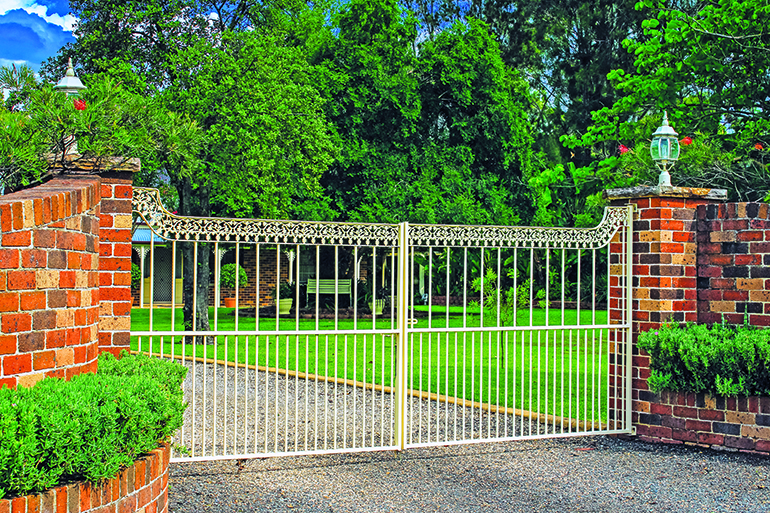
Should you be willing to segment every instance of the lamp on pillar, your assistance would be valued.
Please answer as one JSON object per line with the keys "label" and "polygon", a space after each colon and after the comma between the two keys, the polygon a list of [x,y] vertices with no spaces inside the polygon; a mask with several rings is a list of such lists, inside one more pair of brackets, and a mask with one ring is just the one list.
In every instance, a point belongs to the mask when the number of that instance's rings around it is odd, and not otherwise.
{"label": "lamp on pillar", "polygon": [[664,111],[664,117],[661,125],[653,135],[652,141],[650,149],[652,159],[661,171],[658,186],[672,187],[671,178],[668,169],[674,165],[678,159],[680,151],[678,135],[669,124],[667,116],[667,112]]}
{"label": "lamp on pillar", "polygon": [[[79,92],[87,88],[75,74],[72,63],[71,57],[68,61],[68,67],[64,77],[54,86],[54,89],[63,92],[68,96],[77,96]],[[74,135],[64,137],[64,155],[73,155],[78,153],[77,142]],[[85,103],[81,100],[75,100],[75,108],[81,110],[85,109]]]}
{"label": "lamp on pillar", "polygon": [[54,89],[64,92],[68,96],[72,95],[74,96],[78,95],[80,91],[87,88],[75,74],[72,63],[71,57],[68,61],[68,67],[64,77],[54,86]]}

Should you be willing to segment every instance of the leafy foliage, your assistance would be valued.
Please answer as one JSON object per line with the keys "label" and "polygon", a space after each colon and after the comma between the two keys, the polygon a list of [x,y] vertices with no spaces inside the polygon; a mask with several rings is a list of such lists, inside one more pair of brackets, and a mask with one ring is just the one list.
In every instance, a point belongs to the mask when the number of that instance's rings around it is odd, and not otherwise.
{"label": "leafy foliage", "polygon": [[222,265],[220,272],[220,286],[223,288],[227,288],[234,289],[236,284],[236,272],[239,287],[243,287],[247,285],[247,274],[244,268],[239,265],[234,263]]}
{"label": "leafy foliage", "polygon": [[142,276],[140,267],[136,264],[132,263],[131,268],[131,288],[137,290],[140,288],[141,284]]}
{"label": "leafy foliage", "polygon": [[155,448],[159,440],[165,440],[181,426],[185,405],[181,388],[187,369],[177,364],[154,358],[124,354],[120,362],[107,352],[99,357],[99,373],[78,375],[68,382],[52,378],[45,379],[32,388],[0,389],[0,497],[36,493],[66,481],[84,479],[94,483],[114,476],[121,468],[131,464],[139,455]]}
{"label": "leafy foliage", "polygon": [[[657,171],[651,166],[647,152],[650,136],[660,122],[663,110],[668,110],[673,126],[681,135],[690,137],[693,143],[685,152],[671,174],[676,185],[726,188],[733,199],[748,201],[763,199],[770,191],[767,150],[770,122],[767,94],[770,61],[770,35],[766,29],[770,16],[769,6],[741,0],[718,2],[664,2],[656,0],[643,0],[635,7],[646,18],[641,27],[643,34],[625,40],[624,44],[635,57],[634,69],[616,69],[608,75],[623,94],[614,104],[595,111],[592,124],[584,134],[563,137],[564,143],[575,151],[590,151],[592,162],[576,170],[576,176],[588,194],[598,194],[603,188],[641,183],[656,183]],[[619,143],[632,151],[619,156]]]}
{"label": "leafy foliage", "polygon": [[770,331],[747,326],[739,327],[718,324],[710,328],[704,325],[689,325],[682,327],[675,325],[665,325],[658,330],[651,330],[639,336],[638,347],[647,351],[651,357],[651,375],[648,381],[651,389],[656,392],[665,389],[687,392],[705,392],[717,395],[770,395]]}

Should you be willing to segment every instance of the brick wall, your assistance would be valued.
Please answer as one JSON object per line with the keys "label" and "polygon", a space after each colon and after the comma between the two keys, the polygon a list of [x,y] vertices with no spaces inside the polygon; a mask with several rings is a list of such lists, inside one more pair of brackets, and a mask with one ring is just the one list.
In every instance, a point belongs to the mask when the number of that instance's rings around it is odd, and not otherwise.
{"label": "brick wall", "polygon": [[53,488],[41,494],[9,499],[0,499],[0,513],[112,513],[119,512],[166,513],[168,509],[168,475],[170,451],[168,443],[135,461],[133,465],[123,470],[114,478],[104,480],[97,485],[81,482]]}
{"label": "brick wall", "polygon": [[745,321],[754,326],[770,326],[770,209],[767,203],[726,203],[700,206],[697,210],[698,228],[698,322],[711,324],[721,322],[723,317],[727,323],[741,324]]}
{"label": "brick wall", "polygon": [[46,376],[69,378],[82,372],[95,371],[98,353],[104,349],[116,353],[129,345],[130,313],[130,290],[131,176],[138,168],[138,161],[134,160],[114,166],[112,174],[101,177],[92,175],[70,175],[54,179],[40,186],[0,197],[0,386],[31,386]]}
{"label": "brick wall", "polygon": [[714,398],[703,395],[669,393],[653,394],[646,383],[650,373],[650,356],[636,348],[636,336],[641,332],[656,328],[667,321],[711,323],[724,321],[735,324],[770,325],[770,257],[770,212],[767,204],[747,203],[724,203],[724,194],[707,189],[671,188],[662,192],[653,188],[607,191],[607,196],[616,205],[632,203],[637,207],[634,223],[633,271],[633,319],[632,420],[642,440],[679,443],[724,449],[770,453],[770,397]]}
{"label": "brick wall", "polygon": [[644,441],[683,444],[745,452],[753,452],[770,456],[770,397],[714,397],[704,394],[692,394],[665,392],[658,394],[641,392],[642,408],[648,411],[640,411],[637,426],[637,435]]}

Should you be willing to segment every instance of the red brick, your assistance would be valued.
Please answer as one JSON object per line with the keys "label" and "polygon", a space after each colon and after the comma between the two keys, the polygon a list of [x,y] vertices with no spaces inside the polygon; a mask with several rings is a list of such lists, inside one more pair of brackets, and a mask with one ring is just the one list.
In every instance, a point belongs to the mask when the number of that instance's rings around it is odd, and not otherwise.
{"label": "red brick", "polygon": [[4,233],[2,236],[2,246],[9,247],[27,247],[31,245],[32,237],[32,233],[29,231],[18,232]]}
{"label": "red brick", "polygon": [[100,301],[125,301],[130,302],[132,298],[130,289],[125,287],[112,287],[108,288],[100,288]]}
{"label": "red brick", "polygon": [[711,433],[698,433],[697,438],[698,442],[707,444],[712,445],[720,445],[720,446],[724,444],[724,435],[717,434]]}
{"label": "red brick", "polygon": [[30,331],[32,327],[32,318],[30,314],[26,313],[6,313],[2,315],[2,333],[12,333]]}
{"label": "red brick", "polygon": [[699,417],[701,420],[718,421],[724,421],[725,416],[723,411],[706,409],[699,409]]}
{"label": "red brick", "polygon": [[32,290],[36,288],[36,276],[34,271],[8,271],[8,277],[7,288],[10,290]]}
{"label": "red brick", "polygon": [[53,368],[55,365],[55,351],[41,351],[33,354],[33,366],[35,370],[41,370]]}
{"label": "red brick", "polygon": [[127,257],[116,257],[112,258],[104,258],[99,260],[99,270],[104,271],[126,271],[130,272],[131,268],[131,259]]}
{"label": "red brick", "polygon": [[650,413],[664,415],[672,415],[672,406],[656,403],[650,403]]}
{"label": "red brick", "polygon": [[21,310],[41,310],[46,308],[46,293],[42,291],[36,291],[34,292],[22,292],[20,295],[20,306]]}
{"label": "red brick", "polygon": [[75,271],[61,271],[59,274],[59,288],[73,288],[75,285]]}
{"label": "red brick", "polygon": [[46,348],[48,349],[59,348],[64,347],[66,338],[66,330],[53,330],[45,332],[46,338]]}
{"label": "red brick", "polygon": [[0,355],[9,354],[14,354],[17,350],[17,335],[0,335]]}
{"label": "red brick", "polygon": [[706,421],[702,421],[691,419],[686,420],[686,429],[693,431],[697,431],[710,432],[712,431],[712,426],[711,422]]}
{"label": "red brick", "polygon": [[132,199],[133,187],[128,185],[114,185],[114,198]]}
{"label": "red brick", "polygon": [[37,248],[54,248],[56,240],[56,230],[44,230],[34,230],[34,246]]}
{"label": "red brick", "polygon": [[32,369],[32,358],[30,354],[23,354],[21,355],[11,355],[3,357],[3,374],[7,376],[30,372]]}
{"label": "red brick", "polygon": [[26,268],[45,268],[47,264],[47,252],[39,249],[25,249],[21,251],[22,266]]}
{"label": "red brick", "polygon": [[101,229],[100,232],[100,239],[102,243],[107,242],[116,242],[131,243],[131,229]]}
{"label": "red brick", "polygon": [[20,260],[19,255],[20,251],[17,249],[6,249],[0,248],[0,268],[7,269],[14,269],[19,267]]}
{"label": "red brick", "polygon": [[16,292],[9,293],[0,293],[0,312],[15,312],[19,310],[20,299],[20,294]]}
{"label": "red brick", "polygon": [[81,269],[81,254],[73,251],[67,254],[67,265],[68,269]]}
{"label": "red brick", "polygon": [[697,441],[697,433],[686,429],[672,429],[672,437],[677,440],[688,442],[693,442]]}
{"label": "red brick", "polygon": [[11,509],[12,513],[26,513],[26,497],[18,497],[11,500]]}
{"label": "red brick", "polygon": [[698,409],[694,408],[682,406],[674,406],[673,411],[673,415],[680,417],[696,419],[698,418]]}

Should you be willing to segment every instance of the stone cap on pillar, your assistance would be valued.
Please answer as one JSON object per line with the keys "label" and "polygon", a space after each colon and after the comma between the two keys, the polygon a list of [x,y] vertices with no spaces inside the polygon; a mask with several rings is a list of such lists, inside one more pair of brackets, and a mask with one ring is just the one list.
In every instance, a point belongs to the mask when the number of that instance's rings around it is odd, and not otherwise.
{"label": "stone cap on pillar", "polygon": [[49,157],[49,171],[51,174],[88,175],[97,175],[107,173],[116,173],[125,172],[136,173],[140,171],[141,163],[139,158],[109,157],[87,157],[79,154],[65,155],[58,154]]}
{"label": "stone cap on pillar", "polygon": [[663,197],[710,200],[720,201],[727,200],[727,189],[721,189],[699,188],[667,186],[637,186],[631,187],[605,190],[602,197],[606,200],[615,200],[632,199],[652,197]]}

